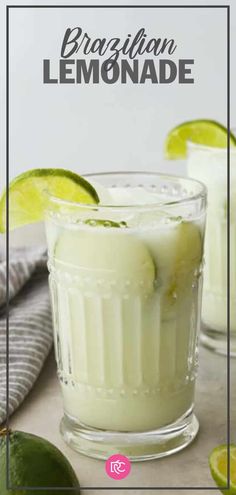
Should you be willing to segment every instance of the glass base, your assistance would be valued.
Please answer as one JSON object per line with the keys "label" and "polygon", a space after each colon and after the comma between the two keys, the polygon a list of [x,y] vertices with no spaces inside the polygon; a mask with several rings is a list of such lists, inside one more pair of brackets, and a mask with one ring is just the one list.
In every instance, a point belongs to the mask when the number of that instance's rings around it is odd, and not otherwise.
{"label": "glass base", "polygon": [[132,461],[144,461],[164,457],[175,453],[187,447],[194,439],[198,433],[199,425],[198,420],[191,410],[187,415],[181,418],[176,422],[163,428],[157,430],[141,432],[122,432],[108,431],[90,428],[75,421],[67,415],[64,415],[60,425],[60,430],[64,440],[71,448],[87,456],[99,459],[106,459],[113,454],[118,453],[125,455]]}
{"label": "glass base", "polygon": [[[201,333],[200,340],[201,344],[210,350],[215,352],[221,355],[227,356],[227,333],[209,329],[210,328],[204,327]],[[231,332],[230,339],[230,357],[236,357],[236,333]]]}

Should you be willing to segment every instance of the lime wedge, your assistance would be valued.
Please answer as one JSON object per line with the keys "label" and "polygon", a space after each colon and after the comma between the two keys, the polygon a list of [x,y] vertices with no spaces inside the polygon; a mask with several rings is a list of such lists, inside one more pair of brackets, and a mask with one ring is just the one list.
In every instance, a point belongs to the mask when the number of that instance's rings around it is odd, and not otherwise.
{"label": "lime wedge", "polygon": [[[213,120],[192,120],[194,121],[189,121],[177,126],[170,131],[167,136],[164,147],[166,159],[182,159],[186,158],[187,150],[187,142],[190,141],[207,146],[211,146],[221,148],[227,147],[227,130],[224,126]],[[236,146],[236,137],[230,132],[230,146]]]}
{"label": "lime wedge", "polygon": [[[61,199],[88,204],[99,203],[98,195],[92,185],[83,178],[75,173],[64,169],[46,169],[34,169],[26,172],[16,177],[9,185],[9,230],[14,228],[39,221],[43,220],[46,198],[45,191],[52,195]],[[6,232],[6,190],[0,198],[0,232]]]}
{"label": "lime wedge", "polygon": [[219,488],[222,488],[221,493],[232,495],[236,495],[236,446],[231,444],[230,449],[230,490],[223,490],[224,487],[227,487],[227,459],[228,461],[227,452],[227,445],[221,445],[213,450],[209,458],[209,463],[211,471],[212,476],[216,483]]}

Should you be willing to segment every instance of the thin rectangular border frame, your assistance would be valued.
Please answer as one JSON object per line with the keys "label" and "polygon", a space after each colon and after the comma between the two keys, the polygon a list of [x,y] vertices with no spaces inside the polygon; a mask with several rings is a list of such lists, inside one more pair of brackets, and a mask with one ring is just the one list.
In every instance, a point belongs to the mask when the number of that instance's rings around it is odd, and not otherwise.
{"label": "thin rectangular border frame", "polygon": [[[230,227],[229,229],[230,221],[230,5],[6,5],[6,275],[7,279],[6,292],[6,397],[6,427],[7,431],[6,442],[6,472],[7,490],[11,489],[18,491],[23,490],[28,491],[33,490],[42,492],[46,490],[76,492],[76,488],[67,487],[14,487],[10,485],[10,460],[9,437],[9,425],[10,421],[9,406],[9,78],[9,37],[10,19],[9,17],[10,9],[23,8],[77,8],[96,9],[105,8],[118,9],[122,8],[131,9],[155,9],[159,8],[172,9],[191,8],[226,9],[227,13],[227,38],[226,43],[227,47],[226,52],[227,67],[226,84],[227,88],[226,92],[227,116],[227,384],[226,388],[227,400],[227,486],[222,489],[227,491],[230,487]],[[85,487],[80,490],[154,490],[187,490],[191,491],[214,490],[218,490],[218,487],[140,487]]]}

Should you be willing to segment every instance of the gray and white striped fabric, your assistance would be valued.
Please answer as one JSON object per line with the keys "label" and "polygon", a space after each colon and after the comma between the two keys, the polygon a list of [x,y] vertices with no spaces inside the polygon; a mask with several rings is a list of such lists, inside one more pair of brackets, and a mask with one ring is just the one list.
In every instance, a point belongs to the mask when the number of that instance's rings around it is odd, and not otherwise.
{"label": "gray and white striped fabric", "polygon": [[[20,405],[32,387],[38,376],[52,344],[52,328],[51,313],[48,289],[46,261],[47,260],[45,248],[36,248],[26,249],[20,248],[10,251],[9,266],[9,389],[9,411],[11,415],[19,405]],[[6,417],[6,261],[0,258],[0,425]]]}

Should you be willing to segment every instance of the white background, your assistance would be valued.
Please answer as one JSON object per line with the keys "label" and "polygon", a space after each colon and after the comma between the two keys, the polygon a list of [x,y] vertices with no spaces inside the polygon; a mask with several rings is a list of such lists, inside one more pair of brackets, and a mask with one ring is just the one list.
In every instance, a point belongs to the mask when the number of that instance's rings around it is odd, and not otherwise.
{"label": "white background", "polygon": [[[73,9],[11,9],[10,14],[10,177],[14,176],[28,169],[38,167],[61,167],[73,169],[79,173],[117,169],[169,171],[180,173],[184,170],[182,164],[177,163],[165,164],[163,158],[163,142],[168,131],[177,124],[189,119],[212,118],[226,125],[226,9],[189,9],[122,9],[117,10]],[[143,26],[150,37],[174,38],[178,46],[172,59],[195,58],[194,70],[195,84],[181,85],[177,83],[163,85],[147,83],[143,85],[122,84],[76,85],[43,85],[42,60],[47,57],[56,62],[53,67],[56,72],[65,28],[79,26],[93,37],[125,37],[129,33],[134,34]],[[2,172],[4,168],[4,112],[2,112],[1,152]],[[231,29],[232,51],[236,41],[236,19],[233,11]],[[1,108],[4,109],[5,88],[4,70],[1,80]],[[236,122],[234,92],[232,88],[231,121]],[[231,87],[236,87],[235,63],[231,73]],[[122,2],[110,0],[109,4]],[[65,4],[73,2],[49,2]],[[83,0],[84,5],[92,2]],[[194,1],[195,5],[205,3]],[[170,3],[162,1],[161,5]],[[185,2],[187,6],[193,2]]]}

